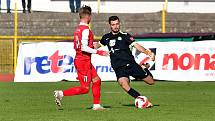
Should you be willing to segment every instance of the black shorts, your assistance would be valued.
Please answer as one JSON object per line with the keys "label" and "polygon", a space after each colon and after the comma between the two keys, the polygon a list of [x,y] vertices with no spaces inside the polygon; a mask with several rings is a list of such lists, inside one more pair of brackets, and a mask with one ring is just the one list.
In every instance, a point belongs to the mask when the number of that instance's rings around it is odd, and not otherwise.
{"label": "black shorts", "polygon": [[152,75],[148,69],[147,68],[143,69],[141,66],[136,63],[131,63],[133,64],[128,64],[125,66],[120,67],[116,69],[114,69],[117,79],[117,80],[122,77],[127,77],[128,79],[130,75],[131,76],[135,78],[136,79],[143,79],[147,77],[148,75],[152,76]]}

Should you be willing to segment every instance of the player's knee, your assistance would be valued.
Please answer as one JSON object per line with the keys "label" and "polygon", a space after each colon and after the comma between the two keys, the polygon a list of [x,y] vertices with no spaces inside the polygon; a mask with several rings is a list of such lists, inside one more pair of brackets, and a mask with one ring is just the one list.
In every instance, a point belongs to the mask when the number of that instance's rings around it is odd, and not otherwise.
{"label": "player's knee", "polygon": [[93,83],[93,85],[97,85],[100,86],[101,84],[101,80],[99,76],[96,77],[92,79]]}
{"label": "player's knee", "polygon": [[151,78],[148,82],[149,85],[154,85],[155,83],[154,79]]}
{"label": "player's knee", "polygon": [[124,85],[124,81],[120,80],[118,80],[118,84],[122,87]]}
{"label": "player's knee", "polygon": [[121,81],[119,80],[118,82],[121,87],[126,91],[128,91],[130,88],[128,81]]}
{"label": "player's knee", "polygon": [[99,77],[97,80],[93,81],[93,85],[100,86],[101,84],[101,79]]}
{"label": "player's knee", "polygon": [[152,85],[156,84],[155,83],[154,79],[150,76],[147,76],[144,80],[147,84]]}
{"label": "player's knee", "polygon": [[89,93],[89,87],[82,87],[82,94],[86,94]]}
{"label": "player's knee", "polygon": [[153,80],[149,82],[149,85],[154,85],[155,83],[155,81]]}

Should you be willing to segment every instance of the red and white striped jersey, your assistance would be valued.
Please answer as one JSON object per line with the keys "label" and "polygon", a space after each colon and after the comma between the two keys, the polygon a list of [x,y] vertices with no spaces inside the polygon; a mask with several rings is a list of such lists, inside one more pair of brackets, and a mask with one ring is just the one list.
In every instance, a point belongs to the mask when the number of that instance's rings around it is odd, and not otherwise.
{"label": "red and white striped jersey", "polygon": [[93,38],[94,36],[92,32],[89,28],[88,24],[82,23],[80,23],[78,27],[76,29],[74,33],[74,48],[76,51],[76,57],[74,58],[79,59],[83,59],[83,60],[87,59],[91,59],[91,55],[92,53],[96,53],[96,49],[95,51],[93,44],[94,38]]}

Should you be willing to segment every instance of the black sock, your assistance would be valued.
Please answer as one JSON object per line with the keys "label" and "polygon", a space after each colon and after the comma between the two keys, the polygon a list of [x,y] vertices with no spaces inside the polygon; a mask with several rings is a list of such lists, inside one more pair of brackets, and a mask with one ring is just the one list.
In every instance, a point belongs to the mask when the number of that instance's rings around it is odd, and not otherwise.
{"label": "black sock", "polygon": [[144,69],[153,79],[153,76],[150,71],[146,68]]}
{"label": "black sock", "polygon": [[135,98],[136,98],[141,95],[140,94],[140,93],[135,90],[131,88],[130,89],[127,93],[131,96]]}

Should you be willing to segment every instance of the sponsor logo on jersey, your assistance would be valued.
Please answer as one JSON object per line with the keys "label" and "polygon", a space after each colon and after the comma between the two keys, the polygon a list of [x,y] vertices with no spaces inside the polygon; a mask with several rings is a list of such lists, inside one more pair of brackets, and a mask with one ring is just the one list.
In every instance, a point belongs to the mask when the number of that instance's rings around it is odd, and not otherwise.
{"label": "sponsor logo on jersey", "polygon": [[116,40],[114,39],[112,40],[110,40],[109,45],[111,47],[115,46],[116,42]]}
{"label": "sponsor logo on jersey", "polygon": [[122,40],[122,36],[121,38],[119,35],[118,40]]}

